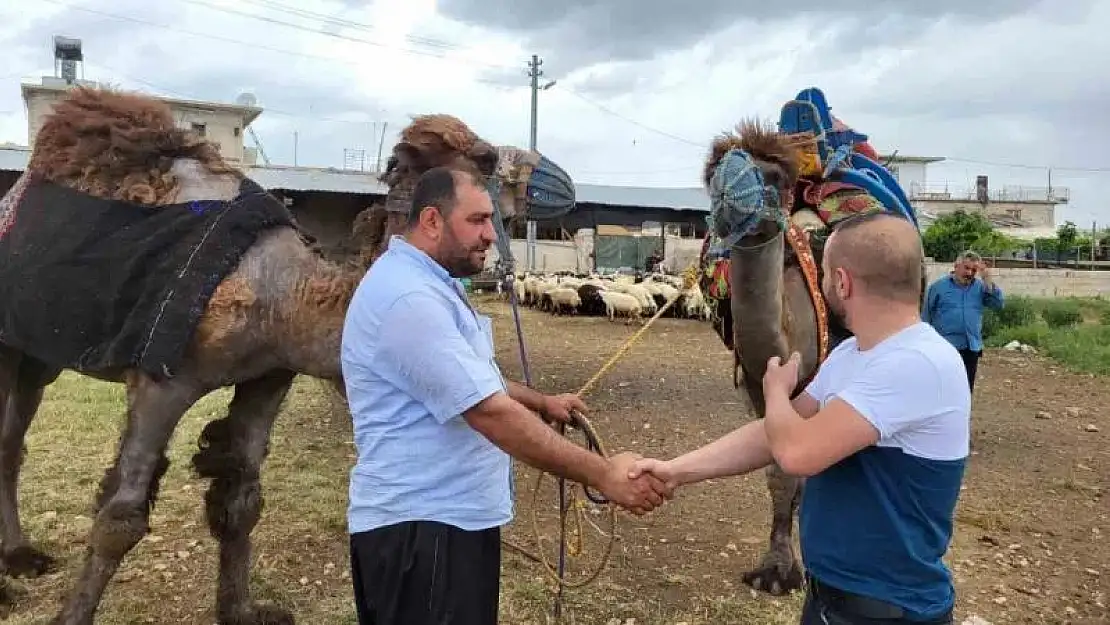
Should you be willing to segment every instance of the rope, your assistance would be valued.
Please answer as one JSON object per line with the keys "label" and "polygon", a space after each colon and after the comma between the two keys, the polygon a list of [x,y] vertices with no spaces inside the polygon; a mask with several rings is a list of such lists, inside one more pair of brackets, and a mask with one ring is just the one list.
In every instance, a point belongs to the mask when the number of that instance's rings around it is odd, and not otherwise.
{"label": "rope", "polygon": [[[558,586],[559,597],[564,588],[577,588],[585,586],[596,580],[609,561],[616,539],[616,506],[608,505],[608,539],[600,565],[588,576],[579,582],[568,581],[563,573],[563,554],[567,549],[566,537],[563,532],[568,512],[573,511],[575,527],[573,533],[577,542],[569,549],[573,556],[582,552],[582,527],[585,516],[584,503],[574,494],[581,487],[586,497],[600,505],[611,504],[606,499],[591,495],[589,489],[577,484],[571,484],[568,493],[569,505],[561,506],[560,515],[561,530],[560,541],[560,560],[558,571],[541,551],[538,555],[507,539],[501,539],[504,545],[527,558],[543,565],[546,573]],[[659,318],[669,310],[682,295],[687,293],[697,284],[698,268],[693,263],[683,271],[683,286],[638,330],[621,345],[616,351],[575,394],[583,398],[615,364],[619,361]],[[573,428],[583,431],[589,449],[608,459],[609,455],[601,436],[586,417],[578,413],[573,413]],[[539,490],[547,473],[542,471],[538,475],[532,490],[532,528],[537,545],[541,545],[539,519],[537,515]],[[516,305],[515,291],[510,294],[511,302]],[[518,340],[522,337],[518,318]]]}

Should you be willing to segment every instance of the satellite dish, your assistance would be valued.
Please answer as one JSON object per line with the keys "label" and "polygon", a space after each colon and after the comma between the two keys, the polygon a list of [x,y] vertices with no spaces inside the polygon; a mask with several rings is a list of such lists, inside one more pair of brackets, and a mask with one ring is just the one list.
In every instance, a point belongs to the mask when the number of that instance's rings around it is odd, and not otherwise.
{"label": "satellite dish", "polygon": [[244,106],[251,107],[255,107],[257,104],[257,99],[255,95],[248,92],[244,92],[239,95],[236,99],[237,104]]}

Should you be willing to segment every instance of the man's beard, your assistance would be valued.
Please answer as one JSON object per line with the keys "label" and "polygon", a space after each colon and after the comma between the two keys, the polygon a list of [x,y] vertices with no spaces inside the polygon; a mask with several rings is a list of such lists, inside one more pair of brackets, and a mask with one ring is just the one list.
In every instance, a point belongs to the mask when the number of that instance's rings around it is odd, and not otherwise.
{"label": "man's beard", "polygon": [[449,241],[447,253],[441,262],[453,278],[463,278],[477,274],[484,270],[484,262],[476,262],[471,259],[471,254],[484,251],[488,253],[488,247],[465,248],[452,236]]}
{"label": "man's beard", "polygon": [[846,330],[850,331],[847,325],[846,318],[843,307],[843,302],[837,297],[825,293],[826,306],[830,320],[830,324],[834,324]]}

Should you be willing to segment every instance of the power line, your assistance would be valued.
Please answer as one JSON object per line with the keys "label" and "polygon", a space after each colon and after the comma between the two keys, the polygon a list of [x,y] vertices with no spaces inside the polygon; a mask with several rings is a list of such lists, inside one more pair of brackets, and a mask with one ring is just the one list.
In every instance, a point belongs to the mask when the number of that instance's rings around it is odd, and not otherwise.
{"label": "power line", "polygon": [[564,85],[562,90],[605,113],[648,131],[684,144],[696,147],[700,149],[706,149],[706,143],[699,143],[647,125],[630,118],[607,107],[591,99]]}
{"label": "power line", "polygon": [[[200,32],[143,19],[64,3],[59,0],[43,0],[43,1],[69,9],[101,16],[107,18],[150,26],[191,36],[210,39],[245,47],[298,57],[318,60],[355,67],[364,66],[346,59],[317,55],[249,42],[205,32]],[[480,63],[469,59],[453,58],[440,54],[343,36],[338,34],[277,21],[287,26],[308,31],[325,36],[335,37],[368,45],[391,49],[412,54],[432,57],[467,65],[478,66],[495,69],[509,69],[509,66]],[[474,81],[505,89],[506,85],[487,79],[475,78]],[[269,21],[266,17],[243,14],[246,16]]]}
{"label": "power line", "polygon": [[944,157],[946,161],[957,162],[990,166],[1008,168],[1073,172],[1090,173],[1110,173],[1110,167],[1073,167],[1049,165],[1040,165],[1013,163],[1004,163],[981,160],[950,157]]}
{"label": "power line", "polygon": [[[208,8],[212,10],[257,20],[294,29],[356,43],[390,49],[397,49],[408,53],[450,60],[450,58],[441,53],[400,47],[323,30],[281,20],[263,15],[250,13],[209,3],[203,0],[180,0],[185,3]],[[445,42],[406,35],[407,40],[431,47],[438,47],[444,50],[462,50],[458,46]],[[338,26],[353,26],[366,30],[372,28],[367,25],[354,22],[333,19],[321,14],[315,14],[316,17]],[[459,59],[460,61],[495,69],[517,69],[509,66],[476,61]]]}
{"label": "power line", "polygon": [[[208,98],[200,98],[193,94],[186,94],[182,92],[149,82],[145,80],[126,75],[112,68],[100,63],[89,63],[88,65],[106,70],[116,77],[140,84],[177,98],[202,101]],[[268,114],[272,113],[277,115],[306,120],[353,124],[363,126],[368,123],[375,123],[382,120],[369,119],[365,120],[350,120],[335,118],[313,114],[298,114],[265,106],[264,110]]]}

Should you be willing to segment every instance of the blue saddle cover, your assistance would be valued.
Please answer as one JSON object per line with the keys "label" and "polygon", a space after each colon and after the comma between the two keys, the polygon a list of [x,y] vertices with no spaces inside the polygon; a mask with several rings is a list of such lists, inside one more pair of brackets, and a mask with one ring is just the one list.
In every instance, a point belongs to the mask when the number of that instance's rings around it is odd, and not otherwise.
{"label": "blue saddle cover", "polygon": [[785,103],[780,112],[779,131],[790,134],[808,132],[816,138],[820,165],[827,180],[848,183],[862,188],[878,200],[889,211],[900,213],[907,218],[920,230],[916,215],[904,191],[888,170],[875,160],[853,151],[854,145],[867,141],[868,136],[846,127],[836,129],[825,95],[820,89],[813,87],[802,90],[793,100]]}

